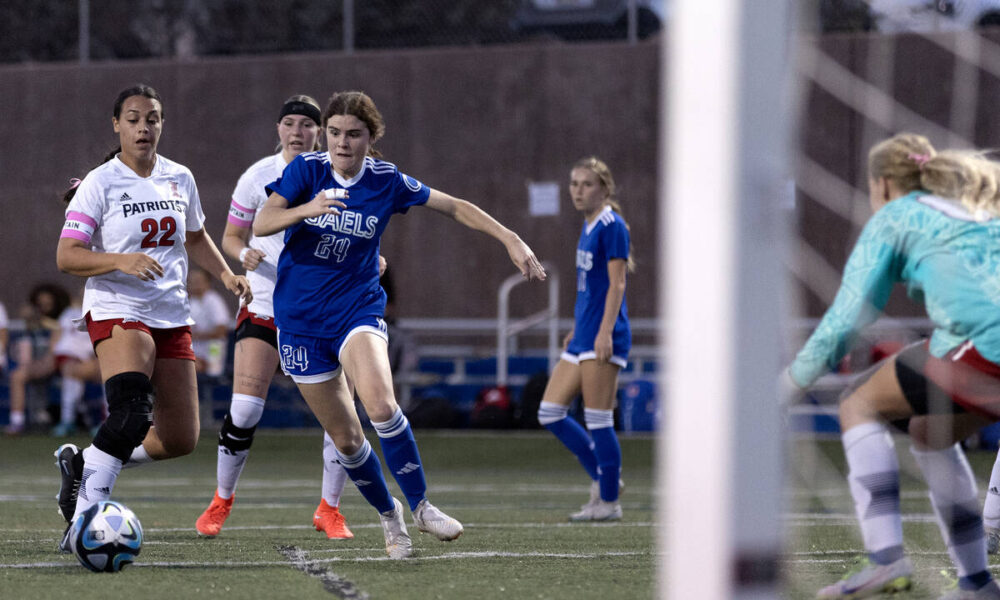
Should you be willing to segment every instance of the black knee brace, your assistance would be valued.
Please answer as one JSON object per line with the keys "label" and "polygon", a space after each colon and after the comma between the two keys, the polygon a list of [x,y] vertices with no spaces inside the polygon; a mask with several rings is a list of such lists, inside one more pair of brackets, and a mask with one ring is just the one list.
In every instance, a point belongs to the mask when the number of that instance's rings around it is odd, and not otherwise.
{"label": "black knee brace", "polygon": [[240,451],[248,450],[252,444],[256,426],[245,428],[236,427],[232,421],[231,416],[227,411],[224,422],[219,434],[219,446],[224,448],[231,454]]}
{"label": "black knee brace", "polygon": [[123,462],[127,461],[134,449],[141,444],[152,423],[153,388],[148,377],[140,372],[125,372],[109,378],[105,384],[106,396],[108,404],[108,417],[97,433],[93,442],[95,447],[117,458]]}

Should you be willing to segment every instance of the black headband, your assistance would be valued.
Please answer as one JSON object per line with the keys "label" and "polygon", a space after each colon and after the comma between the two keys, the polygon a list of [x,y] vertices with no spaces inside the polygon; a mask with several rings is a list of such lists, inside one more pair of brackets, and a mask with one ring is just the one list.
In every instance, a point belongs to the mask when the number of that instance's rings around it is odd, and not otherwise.
{"label": "black headband", "polygon": [[302,115],[310,118],[319,126],[321,119],[321,114],[318,108],[311,104],[299,101],[289,101],[284,104],[278,119],[279,123],[286,115],[293,114]]}

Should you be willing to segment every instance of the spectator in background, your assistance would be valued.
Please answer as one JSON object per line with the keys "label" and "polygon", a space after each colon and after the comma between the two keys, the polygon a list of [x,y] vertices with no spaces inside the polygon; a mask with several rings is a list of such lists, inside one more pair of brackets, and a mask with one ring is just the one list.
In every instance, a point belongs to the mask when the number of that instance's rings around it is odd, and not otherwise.
{"label": "spectator in background", "polygon": [[9,321],[6,307],[0,301],[0,376],[8,371],[8,364],[7,359],[9,340]]}
{"label": "spectator in background", "polygon": [[192,266],[188,275],[187,286],[189,297],[191,318],[195,321],[191,328],[192,346],[196,359],[196,372],[215,377],[222,375],[226,358],[228,327],[231,317],[231,311],[220,294],[212,288],[209,273],[200,267]]}
{"label": "spectator in background", "polygon": [[51,432],[54,437],[65,437],[76,432],[76,422],[84,395],[87,382],[101,383],[99,364],[88,333],[78,328],[76,323],[82,318],[82,298],[78,295],[74,295],[71,304],[62,313],[59,318],[59,329],[52,344],[52,352],[56,370],[61,378],[60,393],[60,421]]}
{"label": "spectator in background", "polygon": [[[26,410],[28,387],[29,383],[46,379],[56,373],[56,364],[52,349],[53,345],[58,339],[60,327],[59,318],[70,303],[69,293],[59,285],[44,283],[34,287],[29,294],[29,302],[22,310],[21,316],[25,324],[25,332],[17,341],[12,353],[16,365],[10,375],[10,403],[9,424],[3,432],[8,435],[19,435],[26,430]],[[39,420],[48,420],[48,414],[39,414]]]}

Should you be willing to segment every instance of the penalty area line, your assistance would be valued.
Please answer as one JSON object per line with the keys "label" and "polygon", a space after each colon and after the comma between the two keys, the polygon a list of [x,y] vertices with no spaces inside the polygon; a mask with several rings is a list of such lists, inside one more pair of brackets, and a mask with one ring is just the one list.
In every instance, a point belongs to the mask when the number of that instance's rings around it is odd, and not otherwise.
{"label": "penalty area line", "polygon": [[277,550],[297,569],[322,581],[325,589],[335,596],[344,600],[368,600],[370,596],[356,587],[354,583],[339,575],[310,560],[307,552],[295,546],[276,546]]}

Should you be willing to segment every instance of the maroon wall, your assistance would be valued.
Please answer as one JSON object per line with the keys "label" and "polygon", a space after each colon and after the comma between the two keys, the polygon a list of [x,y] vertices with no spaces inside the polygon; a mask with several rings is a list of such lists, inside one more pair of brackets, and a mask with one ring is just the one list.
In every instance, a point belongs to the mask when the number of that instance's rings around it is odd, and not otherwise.
{"label": "maroon wall", "polygon": [[[90,64],[26,65],[0,68],[0,121],[2,200],[5,214],[0,227],[0,254],[5,258],[0,298],[13,313],[35,281],[54,280],[75,288],[83,281],[58,273],[53,259],[64,207],[58,199],[71,177],[82,177],[117,141],[111,127],[112,104],[119,90],[137,81],[152,84],[163,95],[165,119],[160,153],[191,167],[198,182],[210,234],[219,242],[232,189],[244,168],[274,149],[277,140],[274,127],[280,105],[287,96],[304,92],[324,101],[334,90],[362,89],[373,97],[387,120],[387,135],[379,145],[386,159],[431,186],[472,201],[519,233],[543,260],[552,261],[562,275],[561,316],[572,316],[574,249],[581,222],[568,200],[565,184],[572,161],[591,153],[606,159],[615,174],[639,265],[629,285],[628,302],[634,316],[649,317],[655,315],[657,114],[660,49],[653,41],[634,46],[620,43],[538,45],[356,53],[318,53],[247,58],[217,58],[186,62],[140,61]],[[427,209],[416,209],[391,221],[381,248],[395,271],[400,317],[493,317],[496,313],[496,291],[504,278],[515,272],[500,245]],[[560,215],[534,218],[528,214],[527,182],[557,180],[563,188]],[[535,285],[515,292],[513,314],[535,312],[544,303],[545,286]]]}

